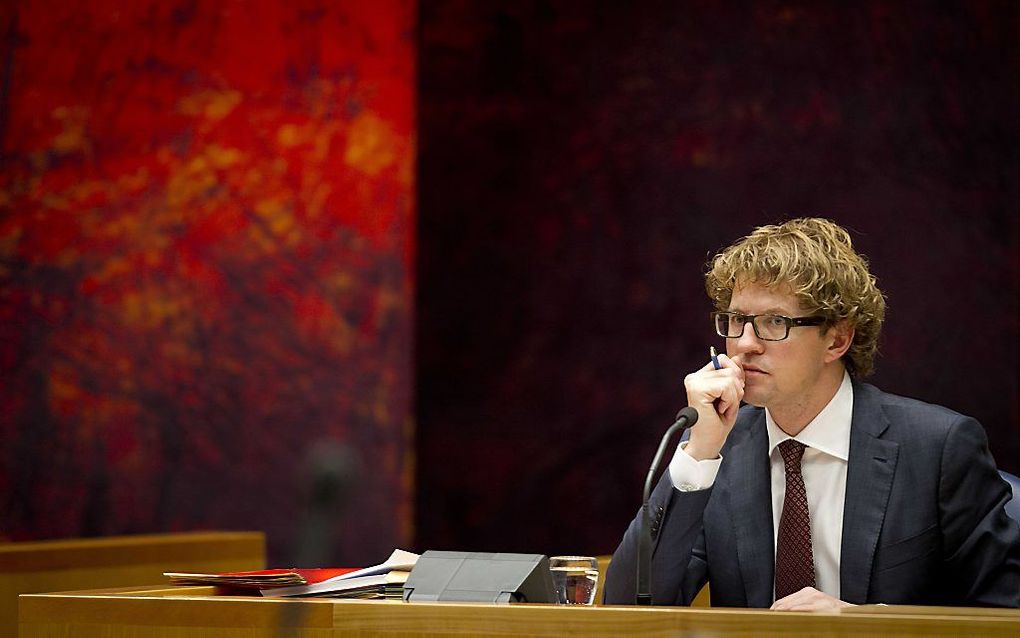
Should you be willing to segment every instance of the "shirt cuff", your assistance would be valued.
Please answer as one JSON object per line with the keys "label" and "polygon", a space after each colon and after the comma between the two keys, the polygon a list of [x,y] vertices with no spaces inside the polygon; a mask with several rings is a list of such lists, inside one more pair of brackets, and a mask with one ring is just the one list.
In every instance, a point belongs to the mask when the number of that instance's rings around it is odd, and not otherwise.
{"label": "shirt cuff", "polygon": [[684,441],[677,448],[668,468],[673,486],[678,490],[684,492],[691,492],[710,488],[714,484],[722,459],[721,455],[720,458],[698,461],[684,451],[688,441]]}

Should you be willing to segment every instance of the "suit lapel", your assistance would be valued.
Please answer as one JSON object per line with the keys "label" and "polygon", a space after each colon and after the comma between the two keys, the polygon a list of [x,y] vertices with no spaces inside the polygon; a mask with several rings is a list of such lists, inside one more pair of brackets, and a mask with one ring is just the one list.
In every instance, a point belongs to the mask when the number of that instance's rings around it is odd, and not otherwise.
{"label": "suit lapel", "polygon": [[854,402],[851,427],[840,561],[840,599],[857,604],[866,602],[876,547],[884,519],[898,456],[898,443],[879,438],[888,427],[888,422],[880,407],[874,388],[854,382]]}
{"label": "suit lapel", "polygon": [[763,409],[751,425],[747,436],[728,451],[726,462],[741,470],[730,474],[727,491],[737,545],[737,555],[748,607],[767,607],[772,603],[774,574],[774,550],[773,545],[771,499],[771,484],[768,453],[768,440]]}

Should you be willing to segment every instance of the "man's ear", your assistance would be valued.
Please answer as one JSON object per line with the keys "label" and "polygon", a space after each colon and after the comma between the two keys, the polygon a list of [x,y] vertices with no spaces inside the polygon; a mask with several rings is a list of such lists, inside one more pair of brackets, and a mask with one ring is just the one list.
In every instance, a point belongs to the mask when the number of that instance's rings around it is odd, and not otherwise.
{"label": "man's ear", "polygon": [[843,320],[830,327],[827,333],[828,344],[825,355],[825,362],[828,363],[839,360],[846,352],[852,344],[855,333],[854,327],[847,320]]}

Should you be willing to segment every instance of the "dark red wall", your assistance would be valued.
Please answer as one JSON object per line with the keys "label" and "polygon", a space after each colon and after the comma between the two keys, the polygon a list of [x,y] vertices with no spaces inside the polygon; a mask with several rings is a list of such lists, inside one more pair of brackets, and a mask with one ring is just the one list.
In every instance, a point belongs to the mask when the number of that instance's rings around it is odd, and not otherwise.
{"label": "dark red wall", "polygon": [[272,563],[371,561],[410,541],[413,450],[410,403],[415,130],[415,2],[220,1],[126,2],[113,0],[69,3],[6,2],[0,10],[3,50],[0,212],[0,537],[20,539],[217,528],[266,530]]}
{"label": "dark red wall", "polygon": [[848,226],[889,298],[889,312],[873,382],[887,390],[950,406],[982,420],[1000,466],[1020,473],[1020,422],[1017,391],[1018,168],[1018,10],[1011,2],[900,3],[518,2],[428,2],[420,9],[420,191],[417,346],[419,450],[417,504],[420,547],[598,553],[611,552],[638,506],[645,472],[659,438],[684,400],[682,378],[705,362],[712,336],[701,276],[708,257],[753,227],[792,216],[826,215]]}
{"label": "dark red wall", "polygon": [[[849,226],[889,296],[890,308],[875,382],[887,389],[941,403],[981,418],[1001,466],[1020,473],[1020,418],[1017,397],[1018,11],[1012,3],[942,3],[921,8],[896,3],[751,3],[429,2],[419,11],[420,110],[415,124],[413,3],[256,2],[5,3],[0,8],[4,63],[0,122],[0,536],[32,538],[224,527],[267,530],[272,560],[364,562],[412,539],[411,496],[416,493],[417,548],[610,552],[634,510],[650,454],[682,399],[682,376],[704,361],[711,338],[700,274],[709,255],[756,225],[795,215],[827,215]],[[418,459],[413,460],[411,387],[417,391]],[[417,178],[412,168],[418,128],[422,141]],[[418,220],[417,295],[412,285]],[[420,217],[412,193],[420,180]]]}

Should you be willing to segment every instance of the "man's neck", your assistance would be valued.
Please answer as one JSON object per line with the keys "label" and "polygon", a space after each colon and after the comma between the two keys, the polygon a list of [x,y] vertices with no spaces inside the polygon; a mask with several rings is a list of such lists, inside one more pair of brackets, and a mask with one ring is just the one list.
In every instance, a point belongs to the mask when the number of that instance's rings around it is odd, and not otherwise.
{"label": "man's neck", "polygon": [[812,390],[806,397],[804,401],[782,406],[767,406],[772,419],[781,430],[790,436],[795,436],[811,423],[832,399],[842,383],[845,369],[841,362],[825,369]]}

